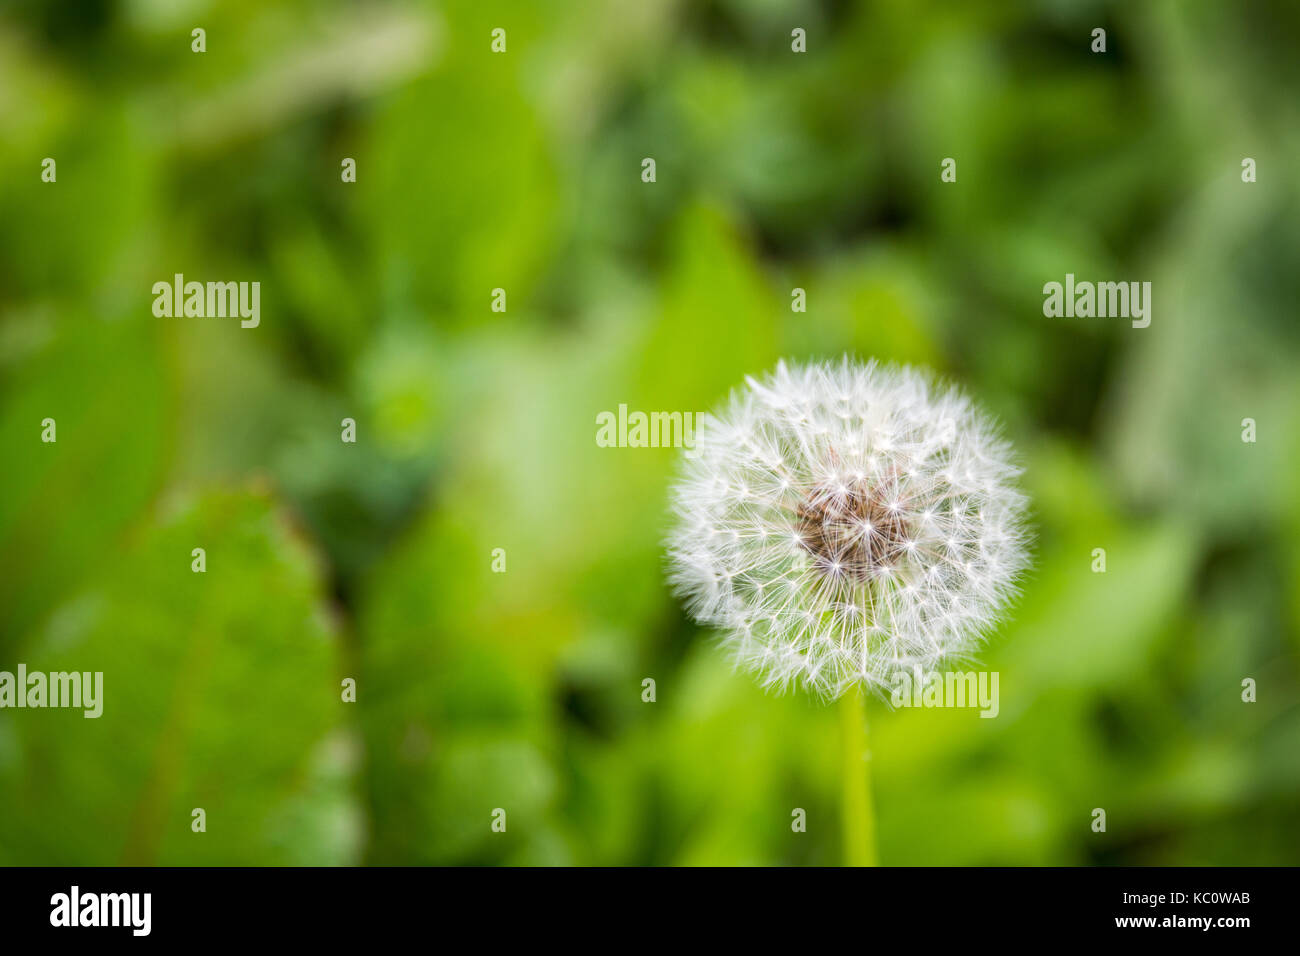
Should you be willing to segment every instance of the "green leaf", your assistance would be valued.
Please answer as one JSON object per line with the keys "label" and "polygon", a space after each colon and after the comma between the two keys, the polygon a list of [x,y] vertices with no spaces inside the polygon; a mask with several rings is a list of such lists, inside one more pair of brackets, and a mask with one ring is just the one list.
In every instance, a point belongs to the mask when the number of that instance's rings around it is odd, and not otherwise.
{"label": "green leaf", "polygon": [[[0,655],[16,651],[20,637],[35,627],[54,602],[68,593],[110,552],[121,534],[161,484],[169,422],[169,389],[156,329],[143,321],[73,321],[62,324],[49,347],[17,367],[5,385],[0,413],[0,448],[5,448],[4,494],[0,496]],[[56,442],[42,442],[43,420],[54,419]]]}
{"label": "green leaf", "polygon": [[[347,704],[341,700],[338,640],[322,600],[322,580],[312,556],[264,493],[214,492],[182,502],[142,534],[125,553],[110,556],[99,581],[62,606],[21,659],[30,671],[102,672],[102,716],[93,719],[74,709],[5,709],[0,721],[0,859],[11,863],[68,865],[161,864],[241,865],[343,863],[354,861],[360,828],[349,788],[352,743],[342,731]],[[192,571],[192,548],[205,548],[206,572]],[[206,812],[206,832],[191,831],[193,809]],[[13,672],[18,661],[6,657],[0,667]]]}

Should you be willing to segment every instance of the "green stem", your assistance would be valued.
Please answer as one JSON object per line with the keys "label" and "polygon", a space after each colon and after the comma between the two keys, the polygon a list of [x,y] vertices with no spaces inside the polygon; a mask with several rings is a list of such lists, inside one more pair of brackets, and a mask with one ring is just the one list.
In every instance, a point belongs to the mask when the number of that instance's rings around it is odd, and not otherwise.
{"label": "green stem", "polygon": [[843,734],[843,829],[845,864],[849,866],[876,866],[875,825],[870,779],[870,760],[865,702],[857,691],[845,695],[840,702]]}

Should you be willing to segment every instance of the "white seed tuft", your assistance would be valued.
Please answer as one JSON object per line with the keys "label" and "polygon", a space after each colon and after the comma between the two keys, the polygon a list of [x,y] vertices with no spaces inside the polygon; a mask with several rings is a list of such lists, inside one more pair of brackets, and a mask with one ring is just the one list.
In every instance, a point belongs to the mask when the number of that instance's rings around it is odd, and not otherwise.
{"label": "white seed tuft", "polygon": [[918,370],[852,362],[846,357],[840,364],[778,365],[774,372],[733,393],[719,414],[700,416],[693,453],[687,456],[672,496],[676,523],[667,543],[671,583],[697,621],[720,630],[738,661],[772,689],[802,686],[824,697],[835,698],[857,685],[885,697],[900,671],[925,676],[970,656],[1016,592],[1016,580],[1027,564],[1024,497],[1014,484],[1019,472],[994,423],[955,389],[940,387]]}

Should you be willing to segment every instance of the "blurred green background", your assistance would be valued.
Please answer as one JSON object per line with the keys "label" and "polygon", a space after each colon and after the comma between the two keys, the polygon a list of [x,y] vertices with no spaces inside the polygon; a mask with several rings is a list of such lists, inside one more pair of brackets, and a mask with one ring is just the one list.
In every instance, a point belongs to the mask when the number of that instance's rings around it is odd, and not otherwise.
{"label": "blurred green background", "polygon": [[[833,864],[840,861],[840,730],[835,710],[799,695],[766,696],[684,615],[662,581],[666,496],[677,450],[597,448],[594,418],[605,409],[704,410],[780,357],[871,356],[937,368],[1002,418],[1026,465],[1038,555],[1020,604],[981,659],[1000,674],[1001,712],[872,709],[872,764],[884,864],[1255,864],[1300,862],[1300,173],[1300,10],[1294,3],[1089,2],[821,3],[775,0],[393,3],[18,0],[0,8],[0,670],[104,670],[105,716],[86,721],[79,711],[0,711],[0,862],[14,864]],[[151,285],[178,272],[190,279],[261,281],[261,322],[153,317]],[[1153,282],[1153,322],[1043,317],[1043,283],[1078,278]],[[357,444],[340,442],[342,418],[357,420]],[[940,182],[942,158],[957,159],[957,183]],[[1106,54],[1090,52],[1092,28],[1107,29]],[[791,53],[792,28],[807,30],[807,54]],[[207,833],[191,833],[191,808],[206,809]],[[57,159],[57,183],[40,181],[42,158]],[[807,313],[790,311],[792,288],[807,289]],[[1258,183],[1241,182],[1242,158],[1257,160]],[[193,547],[206,548],[207,573],[190,572]],[[343,157],[357,160],[357,183],[340,182]],[[1093,548],[1106,548],[1108,573],[1091,573]],[[39,441],[45,417],[57,420],[57,444]],[[507,30],[507,53],[490,52],[494,27]],[[206,29],[207,53],[191,52],[192,28]],[[656,158],[657,182],[641,182],[642,158]],[[1241,702],[1244,677],[1258,681],[1258,702]],[[357,679],[357,703],[339,699],[345,677]],[[791,832],[793,808],[807,810],[807,833]],[[490,831],[493,809],[508,811],[507,832]],[[507,312],[490,310],[492,289],[506,289]]]}

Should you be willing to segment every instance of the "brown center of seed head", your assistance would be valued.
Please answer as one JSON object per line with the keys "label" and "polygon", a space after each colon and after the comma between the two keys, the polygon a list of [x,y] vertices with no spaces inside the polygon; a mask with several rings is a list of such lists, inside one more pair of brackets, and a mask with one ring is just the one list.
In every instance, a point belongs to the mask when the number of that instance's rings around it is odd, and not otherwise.
{"label": "brown center of seed head", "polygon": [[896,566],[910,537],[908,526],[902,515],[891,509],[882,494],[886,490],[863,479],[843,484],[825,483],[814,487],[797,508],[796,526],[801,544],[812,556],[819,570],[832,575],[846,575],[857,581],[864,581],[879,569]]}

